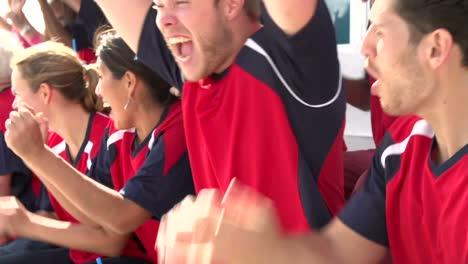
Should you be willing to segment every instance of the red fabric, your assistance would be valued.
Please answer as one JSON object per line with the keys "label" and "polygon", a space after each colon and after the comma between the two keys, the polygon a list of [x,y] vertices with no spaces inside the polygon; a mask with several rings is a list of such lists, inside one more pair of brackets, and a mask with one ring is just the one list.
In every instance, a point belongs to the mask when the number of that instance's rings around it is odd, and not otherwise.
{"label": "red fabric", "polygon": [[[85,151],[81,155],[80,159],[75,164],[75,168],[82,173],[86,173],[89,169],[89,162],[95,158],[100,151],[101,141],[105,133],[105,130],[109,122],[109,118],[101,114],[95,113],[93,121],[88,128],[88,140],[86,144],[92,146],[91,150],[85,148]],[[70,159],[65,148],[65,142],[58,134],[52,133],[49,137],[48,144],[56,154],[60,155],[64,159],[70,163]],[[102,257],[101,255],[89,252],[79,251],[81,250],[70,249],[70,257],[74,263],[81,263],[94,262],[98,257]],[[72,223],[79,223],[72,215],[65,210],[50,192],[49,193],[50,201],[59,219],[63,221],[68,221]],[[132,239],[130,239],[127,245],[124,249],[121,254],[123,256],[147,259],[147,255],[140,249],[136,241]]]}
{"label": "red fabric", "polygon": [[393,155],[397,155],[403,151],[399,156],[399,162],[393,162],[400,167],[391,167],[392,163],[388,163],[385,169],[387,174],[396,170],[395,176],[388,182],[386,190],[386,221],[391,252],[395,263],[437,263],[464,264],[468,263],[468,190],[468,149],[466,145],[447,161],[439,165],[433,163],[431,157],[434,140],[432,128],[427,122],[416,117],[402,118],[398,119],[390,129],[390,135],[395,143],[387,148],[388,160]]}
{"label": "red fabric", "polygon": [[370,150],[349,151],[344,154],[344,167],[345,165],[344,173],[345,177],[344,180],[345,198],[348,199],[355,189],[358,188],[359,183],[363,181],[367,170],[371,164],[372,158],[375,152],[375,149],[368,149]]}
{"label": "red fabric", "polygon": [[[300,157],[300,150],[282,100],[273,89],[250,74],[235,63],[221,80],[216,80],[211,77],[199,82],[185,82],[182,99],[187,142],[196,192],[206,188],[219,188],[222,192],[226,191],[232,178],[236,177],[239,181],[257,190],[273,200],[277,208],[283,228],[289,233],[301,233],[311,230],[305,215],[299,189]],[[320,175],[316,175],[320,191],[330,212],[334,214],[344,205],[343,184],[343,164],[339,165],[343,155],[342,130],[335,139],[335,144],[327,151],[328,155],[317,166],[321,167]],[[333,162],[338,165],[332,166]]]}
{"label": "red fabric", "polygon": [[[135,131],[126,131],[113,143],[116,147],[117,151],[117,159],[112,161],[111,170],[112,181],[114,185],[114,190],[122,190],[129,180],[136,175],[147,159],[151,142],[147,144],[136,154],[132,153],[132,149],[135,135]],[[164,177],[172,167],[177,166],[177,162],[187,149],[185,142],[183,123],[182,119],[181,102],[176,102],[171,106],[167,116],[155,129],[151,135],[155,136],[162,133],[165,143],[168,147],[160,155],[164,157],[164,168],[162,168]],[[152,262],[157,263],[157,253],[154,248],[159,227],[159,221],[152,219],[148,219],[144,224],[137,228],[135,232],[148,254]],[[110,134],[112,138],[114,133],[123,132],[111,127]]]}
{"label": "red fabric", "polygon": [[77,53],[79,58],[86,64],[90,64],[95,63],[97,58],[93,50],[94,49],[88,48],[87,49],[83,49],[78,51]]}

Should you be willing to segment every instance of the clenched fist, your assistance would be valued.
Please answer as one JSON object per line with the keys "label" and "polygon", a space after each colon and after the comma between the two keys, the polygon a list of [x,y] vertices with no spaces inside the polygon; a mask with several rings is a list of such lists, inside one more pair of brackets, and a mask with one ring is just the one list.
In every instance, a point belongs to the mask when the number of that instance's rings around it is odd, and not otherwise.
{"label": "clenched fist", "polygon": [[281,246],[281,229],[276,212],[271,201],[248,187],[234,181],[230,186],[224,197],[216,190],[204,190],[198,194],[197,198],[188,198],[165,215],[161,222],[156,243],[156,250],[158,251],[159,263],[164,264],[196,263],[201,264],[250,264],[273,263],[270,259],[275,259],[276,263],[288,263],[283,257],[276,257],[277,248]]}
{"label": "clenched fist", "polygon": [[34,114],[32,109],[23,106],[16,111],[12,111],[5,124],[6,129],[5,136],[5,140],[9,148],[17,155],[23,159],[27,159],[28,155],[37,155],[45,148],[44,144],[47,131],[47,123],[42,114]]}

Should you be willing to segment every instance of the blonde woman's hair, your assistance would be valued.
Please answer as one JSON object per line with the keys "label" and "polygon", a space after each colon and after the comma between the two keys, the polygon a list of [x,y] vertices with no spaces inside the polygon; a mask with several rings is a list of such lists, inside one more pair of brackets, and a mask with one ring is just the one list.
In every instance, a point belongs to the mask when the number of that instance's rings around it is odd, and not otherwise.
{"label": "blonde woman's hair", "polygon": [[16,36],[7,31],[0,29],[0,83],[10,83],[12,70],[10,66],[10,62],[15,53],[23,49],[21,44]]}
{"label": "blonde woman's hair", "polygon": [[93,68],[83,65],[73,50],[60,43],[48,41],[31,47],[16,55],[13,59],[11,65],[17,69],[21,75],[28,83],[33,92],[37,92],[41,84],[48,84],[51,88],[57,90],[65,98],[73,102],[79,102],[87,112],[99,111],[103,111],[102,100],[96,95],[95,90],[99,80],[97,72]]}

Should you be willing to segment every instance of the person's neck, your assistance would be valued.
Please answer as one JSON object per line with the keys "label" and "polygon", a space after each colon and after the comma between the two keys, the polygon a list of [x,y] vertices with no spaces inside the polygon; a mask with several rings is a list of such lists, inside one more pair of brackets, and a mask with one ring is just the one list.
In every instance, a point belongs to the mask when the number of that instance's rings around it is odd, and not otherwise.
{"label": "person's neck", "polygon": [[460,76],[454,76],[444,89],[438,89],[447,93],[437,95],[437,99],[433,101],[437,101],[430,105],[430,110],[422,116],[431,124],[435,132],[437,143],[435,154],[436,162],[440,164],[446,161],[457,153],[457,152],[468,144],[468,109],[466,106],[466,98],[468,98],[468,73]]}
{"label": "person's neck", "polygon": [[[53,124],[51,121],[51,129],[63,138],[67,144],[73,159],[75,159],[77,154],[81,147],[85,138],[87,132],[90,115],[90,113],[85,111],[79,104],[74,104],[63,108],[59,111],[55,111],[58,113],[53,117]],[[73,117],[73,121],[70,121],[70,117]]]}
{"label": "person's neck", "polygon": [[161,118],[164,111],[164,107],[157,105],[148,106],[144,107],[144,106],[136,110],[135,116],[138,116],[138,121],[137,119],[135,123],[136,137],[136,143],[139,144],[149,136],[159,122]]}
{"label": "person's neck", "polygon": [[225,59],[223,64],[221,64],[215,72],[215,74],[220,74],[226,71],[235,61],[239,53],[244,46],[248,38],[249,38],[263,26],[259,22],[251,21],[249,17],[242,18],[247,20],[249,22],[243,23],[239,23],[233,28],[233,32],[241,32],[240,34],[234,33],[232,41],[232,51],[229,56]]}

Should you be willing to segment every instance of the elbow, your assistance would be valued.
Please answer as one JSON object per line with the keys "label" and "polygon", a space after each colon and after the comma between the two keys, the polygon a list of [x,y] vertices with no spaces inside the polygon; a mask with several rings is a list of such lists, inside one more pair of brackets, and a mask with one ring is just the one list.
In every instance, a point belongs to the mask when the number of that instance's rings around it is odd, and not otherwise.
{"label": "elbow", "polygon": [[[106,227],[113,232],[120,235],[125,235],[133,232],[139,227],[147,220],[151,218],[151,213],[147,211],[139,206],[128,200],[124,200],[124,201],[121,205],[123,206],[116,206],[112,213],[110,213],[110,217]],[[121,213],[125,211],[127,213]]]}
{"label": "elbow", "polygon": [[109,247],[105,250],[106,251],[101,253],[104,255],[110,257],[117,257],[121,256],[123,250],[126,244],[127,243],[120,243],[122,244],[110,245],[106,246]]}
{"label": "elbow", "polygon": [[95,252],[97,253],[108,257],[118,257],[122,255],[122,252],[127,244],[128,243],[129,235],[124,236],[120,236],[112,235],[113,237],[114,238],[106,239],[105,243],[100,246],[99,248],[99,252]]}

